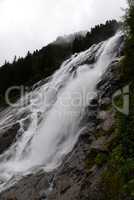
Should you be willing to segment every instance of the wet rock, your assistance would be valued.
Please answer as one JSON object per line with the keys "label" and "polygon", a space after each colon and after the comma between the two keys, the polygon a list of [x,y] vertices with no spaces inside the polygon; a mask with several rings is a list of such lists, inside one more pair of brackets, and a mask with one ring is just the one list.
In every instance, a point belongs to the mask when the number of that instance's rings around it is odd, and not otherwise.
{"label": "wet rock", "polygon": [[46,197],[46,192],[50,186],[49,182],[49,178],[47,174],[42,171],[39,172],[28,176],[27,176],[21,180],[14,186],[8,190],[4,193],[0,195],[0,200],[7,200],[9,198],[13,197],[17,199],[18,200],[27,200],[25,199],[32,200],[44,200]]}
{"label": "wet rock", "polygon": [[111,98],[114,93],[121,85],[120,80],[119,82],[120,78],[119,65],[119,61],[116,60],[112,62],[108,68],[106,72],[102,77],[101,81],[98,82],[97,87],[99,98],[100,100],[104,100],[104,98]]}
{"label": "wet rock", "polygon": [[40,195],[39,200],[46,200],[47,199],[47,195],[45,191],[41,192]]}
{"label": "wet rock", "polygon": [[111,127],[112,129],[112,127],[114,124],[115,120],[114,119],[114,115],[113,111],[101,111],[100,113],[99,111],[98,118],[99,119],[101,120],[101,124],[99,125],[101,125],[101,129],[105,131],[108,131]]}
{"label": "wet rock", "polygon": [[107,146],[106,145],[107,141],[107,137],[106,136],[102,136],[100,137],[95,141],[93,142],[91,146],[91,150],[93,150],[97,152],[108,152]]}
{"label": "wet rock", "polygon": [[18,131],[20,127],[19,123],[14,124],[11,128],[10,127],[7,131],[6,129],[5,132],[0,133],[0,154],[1,154],[7,149],[8,149],[15,140],[16,134],[17,136],[17,131]]}

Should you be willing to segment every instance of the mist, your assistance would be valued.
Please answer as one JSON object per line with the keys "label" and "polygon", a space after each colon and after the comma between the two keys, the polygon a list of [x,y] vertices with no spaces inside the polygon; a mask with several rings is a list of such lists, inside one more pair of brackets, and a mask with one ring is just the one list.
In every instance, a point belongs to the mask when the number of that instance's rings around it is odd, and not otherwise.
{"label": "mist", "polygon": [[46,45],[57,38],[58,36],[75,32],[83,30],[89,30],[93,26],[99,23],[102,23],[110,19],[115,19],[120,20],[122,15],[124,14],[123,9],[125,9],[127,6],[126,0],[62,0],[12,0],[1,0],[0,3],[0,60],[0,64],[3,64],[5,60],[12,61],[15,55],[19,56],[23,56],[29,51],[33,52],[35,49],[39,49]]}

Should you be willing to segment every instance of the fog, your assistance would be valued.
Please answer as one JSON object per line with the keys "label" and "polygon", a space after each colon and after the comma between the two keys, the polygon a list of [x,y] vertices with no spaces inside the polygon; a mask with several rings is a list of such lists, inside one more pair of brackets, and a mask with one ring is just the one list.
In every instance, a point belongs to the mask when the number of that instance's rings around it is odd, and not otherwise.
{"label": "fog", "polygon": [[75,32],[83,30],[89,30],[93,26],[98,23],[102,23],[109,19],[115,19],[120,20],[122,16],[127,5],[125,0],[63,0],[0,0],[0,64],[4,63],[5,60],[12,60],[15,55],[20,56],[24,56],[28,50],[32,51],[36,49],[39,49],[55,39],[58,36]]}

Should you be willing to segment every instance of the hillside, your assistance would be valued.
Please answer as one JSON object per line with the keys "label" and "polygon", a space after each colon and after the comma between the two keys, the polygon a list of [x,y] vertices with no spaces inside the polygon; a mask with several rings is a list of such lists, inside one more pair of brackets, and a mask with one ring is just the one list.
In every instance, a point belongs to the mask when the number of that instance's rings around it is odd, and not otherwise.
{"label": "hillside", "polygon": [[68,41],[71,41],[65,44],[65,42],[61,43],[54,42],[45,47],[38,51],[37,49],[32,55],[29,51],[25,58],[20,58],[16,60],[16,58],[15,58],[13,63],[10,63],[6,62],[5,65],[1,66],[0,69],[0,91],[2,101],[3,99],[3,95],[8,88],[12,86],[24,85],[29,86],[33,85],[35,83],[40,80],[52,75],[53,72],[58,69],[62,62],[76,52],[79,52],[84,50],[90,47],[91,45],[107,39],[115,34],[115,33],[119,27],[119,24],[114,20],[112,21],[107,21],[106,24],[102,24],[95,27],[89,32],[88,31],[86,35],[80,34],[73,36],[71,40]]}
{"label": "hillside", "polygon": [[[0,69],[0,92],[2,96],[8,87],[14,85],[24,85],[31,86],[41,80],[35,91],[33,90],[35,101],[37,95],[45,91],[47,95],[49,104],[46,110],[41,106],[29,111],[20,107],[22,112],[19,113],[18,109],[14,110],[10,109],[4,113],[8,121],[7,112],[15,122],[10,128],[4,130],[0,138],[1,154],[9,147],[9,151],[1,155],[6,156],[5,165],[11,167],[9,171],[5,168],[0,168],[1,176],[1,183],[7,188],[0,195],[0,200],[72,200],[134,200],[134,94],[134,6],[131,0],[124,19],[124,25],[121,31],[121,25],[114,20],[108,21],[104,24],[98,25],[85,34],[82,34],[60,37],[56,41],[31,55],[30,53],[24,58],[16,59],[12,64],[6,63]],[[95,94],[85,106],[84,110],[80,103],[78,107],[68,105],[64,107],[58,98],[62,96],[65,101],[65,95],[72,92],[72,96],[68,99],[78,103],[77,94],[82,91],[84,87],[84,92],[88,90]],[[17,166],[19,161],[25,169],[25,160],[33,158],[28,163],[34,171],[31,170],[27,175],[23,170],[19,173],[15,171],[17,167],[13,168],[14,164],[13,152],[15,155]],[[22,132],[17,137],[18,129],[18,122],[21,117],[21,126],[24,125],[24,137],[20,140]],[[40,128],[41,137],[35,136],[39,122],[44,122]],[[45,171],[40,167],[42,163],[47,165],[51,170]],[[53,74],[53,78],[45,84],[42,80]],[[23,148],[16,154],[17,148],[21,143]],[[57,110],[63,114],[59,121]],[[74,114],[72,119],[67,115],[70,111]],[[47,153],[46,157],[42,156],[42,148],[45,156],[44,148]],[[56,92],[51,90],[51,86],[56,87]],[[32,154],[24,159],[31,150],[33,150]],[[16,146],[12,145],[10,150],[10,145],[14,143],[14,138]],[[32,147],[32,141],[35,137],[34,145]],[[77,131],[80,136],[75,138]],[[34,114],[35,118],[31,117],[31,113]],[[45,157],[49,164],[45,163]],[[5,141],[6,147],[2,145]],[[32,105],[28,104],[28,109]],[[9,175],[4,177],[4,173]],[[78,130],[77,123],[80,128]],[[35,157],[31,156],[35,153]],[[31,134],[27,135],[28,131]],[[37,145],[36,141],[40,142]],[[48,133],[47,137],[44,136]]]}

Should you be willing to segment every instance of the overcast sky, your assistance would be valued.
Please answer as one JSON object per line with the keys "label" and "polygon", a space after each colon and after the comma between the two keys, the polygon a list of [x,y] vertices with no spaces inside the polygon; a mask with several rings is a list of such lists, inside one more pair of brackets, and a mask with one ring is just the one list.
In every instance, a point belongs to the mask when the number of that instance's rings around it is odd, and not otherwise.
{"label": "overcast sky", "polygon": [[126,8],[126,0],[0,0],[0,65],[6,60],[11,60],[15,55],[20,56],[24,56],[28,50],[32,51],[36,49],[39,49],[55,39],[57,36],[72,33],[77,31],[90,29],[90,27],[96,24],[105,22],[105,20],[114,18],[119,19],[123,14],[122,8]]}

